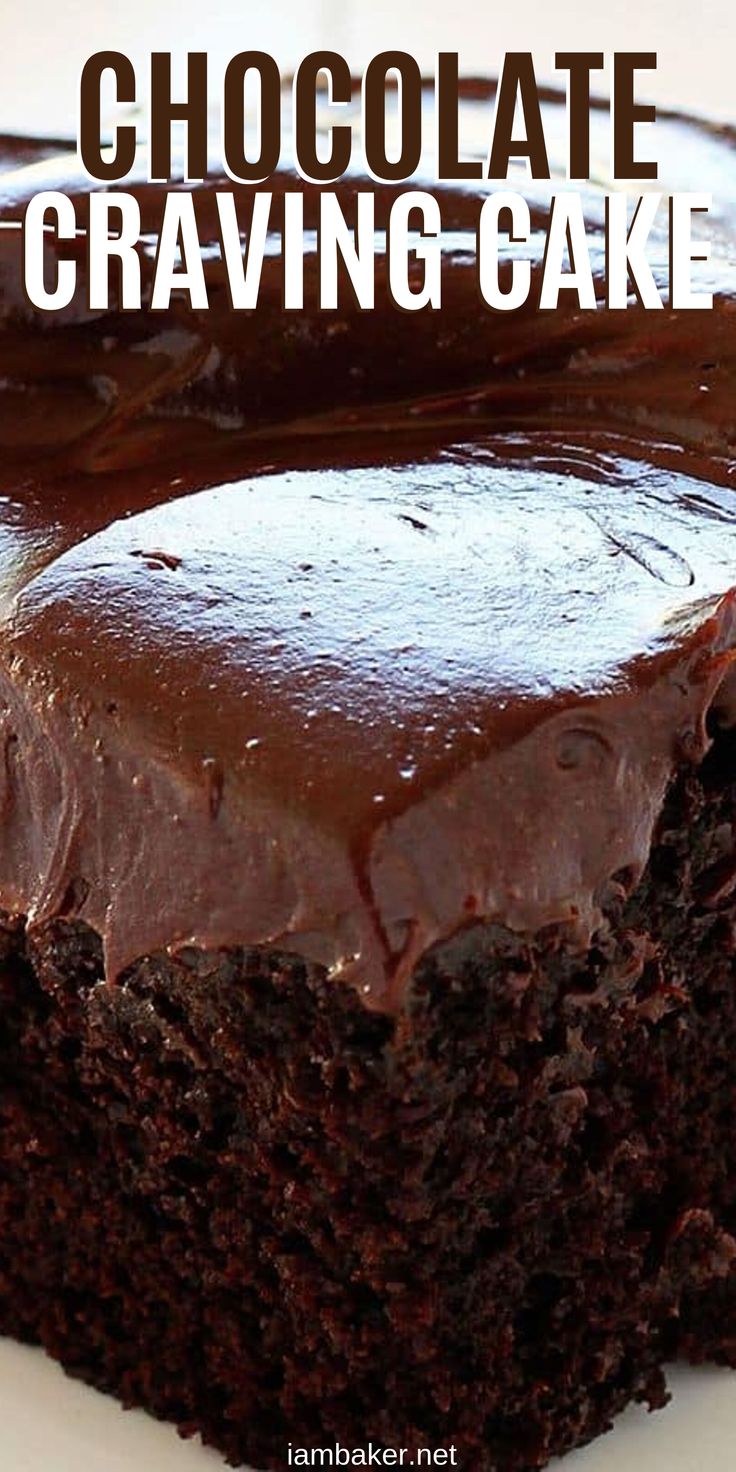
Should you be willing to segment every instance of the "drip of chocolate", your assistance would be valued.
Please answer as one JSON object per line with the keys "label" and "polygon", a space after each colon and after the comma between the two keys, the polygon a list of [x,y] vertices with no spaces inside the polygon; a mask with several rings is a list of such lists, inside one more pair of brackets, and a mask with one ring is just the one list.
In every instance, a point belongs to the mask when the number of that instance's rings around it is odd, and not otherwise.
{"label": "drip of chocolate", "polygon": [[[102,934],[110,978],[145,953],[184,946],[270,946],[317,962],[379,1009],[401,1007],[420,954],[465,926],[489,919],[529,934],[554,923],[578,946],[589,944],[610,879],[634,885],[645,867],[665,791],[675,769],[707,750],[709,721],[732,719],[736,552],[732,480],[734,352],[730,196],[721,196],[712,272],[716,301],[712,312],[535,310],[499,316],[480,310],[469,247],[483,192],[445,189],[441,208],[448,237],[442,311],[407,315],[383,303],[375,312],[283,314],[277,265],[267,265],[258,312],[231,312],[219,259],[206,252],[211,311],[91,315],[83,294],[61,318],[34,316],[20,295],[16,234],[1,231],[0,434],[4,457],[0,534],[3,849],[0,853],[0,903],[38,923],[73,913]],[[715,181],[734,173],[729,136],[674,117],[662,124],[661,182],[680,188],[707,162]],[[76,192],[81,219],[85,187],[65,158],[3,176],[0,203],[8,221],[45,179]],[[214,236],[214,190],[232,185],[214,177],[197,191],[201,237]],[[159,187],[135,182],[147,230],[161,217]],[[602,218],[600,195],[591,186],[587,209],[594,234]],[[538,262],[545,197],[532,200]],[[378,188],[378,228],[397,190]],[[548,100],[551,135],[563,116],[559,100]],[[361,181],[337,186],[347,210]],[[305,186],[285,172],[272,192]],[[474,87],[467,107],[481,109],[488,100]],[[235,191],[246,224],[249,190]],[[318,192],[307,186],[307,223]]]}

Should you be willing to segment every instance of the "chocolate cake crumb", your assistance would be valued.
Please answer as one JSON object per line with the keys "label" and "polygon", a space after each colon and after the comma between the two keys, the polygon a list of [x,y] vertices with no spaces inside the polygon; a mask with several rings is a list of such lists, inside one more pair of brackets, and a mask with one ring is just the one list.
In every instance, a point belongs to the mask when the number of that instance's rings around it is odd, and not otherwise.
{"label": "chocolate cake crumb", "polygon": [[365,1011],[356,995],[291,957],[253,948],[150,956],[113,983],[106,981],[98,937],[79,920],[54,921],[37,934],[8,917],[2,930],[0,1244],[0,1325],[5,1333],[43,1345],[77,1376],[202,1434],[235,1464],[283,1469],[288,1441],[308,1448],[327,1445],[456,1446],[460,1465],[525,1472],[605,1429],[631,1398],[659,1407],[667,1399],[662,1364],[675,1357],[736,1363],[736,1126],[734,1100],[736,901],[732,890],[714,893],[709,875],[730,856],[736,817],[736,735],[721,732],[699,769],[683,768],[670,789],[647,870],[631,894],[612,890],[604,920],[586,956],[573,952],[558,929],[525,941],[500,926],[476,924],[426,957],[417,969],[410,1006],[398,1019]]}

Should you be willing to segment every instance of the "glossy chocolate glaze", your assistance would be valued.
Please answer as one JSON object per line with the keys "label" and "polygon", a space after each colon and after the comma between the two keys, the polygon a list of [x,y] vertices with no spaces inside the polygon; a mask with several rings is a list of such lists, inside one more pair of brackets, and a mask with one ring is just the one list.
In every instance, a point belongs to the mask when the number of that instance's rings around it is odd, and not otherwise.
{"label": "glossy chocolate glaze", "polygon": [[[81,299],[63,318],[34,319],[18,294],[14,232],[3,232],[0,437],[5,448],[0,525],[0,668],[4,753],[0,902],[38,922],[77,914],[102,934],[110,978],[145,953],[165,947],[267,944],[307,958],[360,989],[370,1007],[400,1008],[418,956],[462,926],[489,918],[530,934],[555,923],[581,946],[589,942],[611,883],[631,887],[643,870],[665,790],[675,768],[706,750],[706,713],[731,721],[736,703],[736,531],[733,514],[733,321],[730,197],[720,194],[712,313],[529,311],[503,319],[480,311],[466,243],[480,203],[471,189],[446,191],[442,215],[451,236],[442,313],[406,316],[384,303],[373,313],[282,315],[276,270],[256,316],[230,313],[217,259],[208,261],[211,313],[90,317]],[[673,117],[663,183],[682,188],[707,159],[717,180],[733,174],[730,138]],[[0,198],[8,220],[43,179],[70,176],[68,159],[3,177]],[[160,191],[141,184],[140,198],[154,229]],[[213,220],[212,201],[213,180],[199,190],[201,221]],[[600,199],[590,190],[591,229],[601,217]]]}

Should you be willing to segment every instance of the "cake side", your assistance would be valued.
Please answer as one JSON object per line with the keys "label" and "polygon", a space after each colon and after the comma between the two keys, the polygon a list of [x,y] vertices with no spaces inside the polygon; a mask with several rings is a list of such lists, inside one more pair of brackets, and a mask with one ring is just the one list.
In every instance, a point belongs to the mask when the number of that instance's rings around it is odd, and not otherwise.
{"label": "cake side", "polygon": [[582,955],[555,926],[531,940],[496,926],[478,926],[427,956],[417,972],[411,1008],[398,1019],[366,1011],[353,989],[331,985],[317,967],[261,950],[187,951],[139,961],[114,984],[105,979],[99,942],[85,925],[58,921],[26,937],[21,921],[6,922],[2,971],[3,1155],[0,1177],[0,1322],[5,1331],[41,1342],[77,1375],[203,1434],[237,1463],[284,1468],[287,1446],[455,1446],[459,1464],[523,1472],[599,1432],[631,1397],[662,1404],[662,1362],[676,1355],[734,1360],[733,962],[734,948],[734,737],[715,729],[715,742],[702,764],[684,767],[670,789],[647,870],[628,896],[625,875],[610,885],[592,947]]}

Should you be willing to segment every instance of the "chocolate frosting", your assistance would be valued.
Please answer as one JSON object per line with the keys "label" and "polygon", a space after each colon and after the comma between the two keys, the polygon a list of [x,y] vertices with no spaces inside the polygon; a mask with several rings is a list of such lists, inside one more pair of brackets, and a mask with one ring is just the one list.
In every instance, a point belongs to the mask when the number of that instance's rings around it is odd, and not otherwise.
{"label": "chocolate frosting", "polygon": [[[218,258],[207,250],[211,311],[91,315],[81,297],[62,318],[34,316],[21,298],[15,232],[0,231],[0,440],[4,448],[0,511],[0,692],[3,732],[0,904],[38,923],[78,915],[102,934],[110,979],[147,952],[184,946],[269,945],[306,958],[359,989],[369,1007],[400,1008],[418,957],[463,926],[491,918],[526,934],[560,924],[573,944],[588,944],[610,885],[636,885],[673,770],[707,749],[706,717],[731,722],[736,708],[736,530],[733,513],[733,315],[730,213],[736,188],[730,137],[675,117],[658,124],[666,186],[718,184],[713,312],[628,312],[480,313],[468,246],[483,192],[448,188],[442,199],[448,242],[443,311],[405,315],[378,294],[376,312],[282,314],[277,266],[266,270],[264,303],[254,315],[230,312]],[[43,183],[86,193],[70,159],[62,156],[2,176],[0,202],[7,221]],[[134,181],[150,231],[160,217],[161,190]],[[197,191],[203,240],[213,222],[214,177]],[[545,198],[534,198],[535,260],[541,262]],[[593,235],[602,222],[601,199],[591,188],[587,206]],[[488,97],[476,84],[466,103],[478,120]],[[551,98],[545,110],[553,136],[563,109]],[[273,193],[297,186],[286,170]],[[382,212],[397,191],[378,189]],[[347,207],[360,180],[341,187]],[[236,191],[246,220],[249,191]]]}

